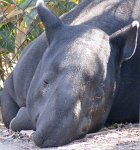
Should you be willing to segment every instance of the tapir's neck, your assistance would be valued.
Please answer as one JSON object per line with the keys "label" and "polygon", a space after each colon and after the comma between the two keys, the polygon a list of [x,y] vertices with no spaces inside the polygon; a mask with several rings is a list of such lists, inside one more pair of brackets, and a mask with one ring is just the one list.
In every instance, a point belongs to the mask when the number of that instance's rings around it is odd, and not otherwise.
{"label": "tapir's neck", "polygon": [[[105,8],[108,8],[112,6],[113,7],[117,2],[118,4],[118,1],[110,0],[83,0],[78,6],[73,9],[68,13],[63,16],[62,15],[62,20],[67,23],[70,24],[79,24],[84,22],[88,20],[89,20],[89,19],[101,14]],[[100,8],[99,6],[100,4]]]}
{"label": "tapir's neck", "polygon": [[[88,8],[90,4],[93,4],[93,0],[83,0],[81,3],[69,12],[61,16],[62,19],[65,23],[70,24],[76,19],[77,19],[77,16],[79,19],[79,14],[83,13],[83,12],[87,11],[87,7]],[[98,4],[100,2],[98,1],[102,1],[102,0],[94,0],[94,5]]]}
{"label": "tapir's neck", "polygon": [[74,24],[78,24],[85,23],[93,20],[93,18],[100,16],[104,13],[114,8],[114,6],[118,4],[118,1],[110,0],[94,0],[96,1],[90,0],[86,0],[81,4],[84,8],[80,12],[77,18],[73,20],[74,21],[70,23],[76,25]]}
{"label": "tapir's neck", "polygon": [[114,32],[114,30],[117,30],[122,27],[131,22],[135,19],[138,19],[138,15],[140,14],[140,10],[138,9],[140,6],[139,0],[83,0],[80,4],[68,13],[62,17],[62,20],[66,23],[73,25],[83,24],[90,24],[98,27],[106,31],[106,26],[110,26],[110,28],[113,28],[109,31]]}

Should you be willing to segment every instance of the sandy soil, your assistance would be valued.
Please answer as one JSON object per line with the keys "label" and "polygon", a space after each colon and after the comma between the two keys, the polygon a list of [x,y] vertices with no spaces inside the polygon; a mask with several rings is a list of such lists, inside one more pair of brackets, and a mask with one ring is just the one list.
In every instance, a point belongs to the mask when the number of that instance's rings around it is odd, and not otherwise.
{"label": "sandy soil", "polygon": [[[140,139],[139,134],[139,125],[137,124],[116,124],[112,126],[107,128],[107,127],[104,128],[100,130],[100,131],[96,133],[88,134],[85,138],[77,140],[67,145],[61,147],[53,148],[46,148],[52,150],[54,149],[59,150],[140,150],[139,143]],[[0,128],[0,150],[40,150],[40,148],[36,147],[32,139],[32,135],[33,131],[28,131],[14,132],[10,130],[7,130],[1,123]]]}

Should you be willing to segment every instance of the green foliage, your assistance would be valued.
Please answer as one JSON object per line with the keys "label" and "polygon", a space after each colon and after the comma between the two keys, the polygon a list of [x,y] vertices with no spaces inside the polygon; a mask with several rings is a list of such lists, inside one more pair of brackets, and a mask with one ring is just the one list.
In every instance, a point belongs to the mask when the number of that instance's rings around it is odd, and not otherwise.
{"label": "green foliage", "polygon": [[[30,0],[32,1],[26,0],[19,0],[13,1],[16,3],[12,3],[12,0],[0,0],[0,8],[3,13],[3,14],[0,15],[0,19],[2,19],[2,21],[0,25],[0,46],[1,44],[3,48],[6,49],[11,52],[12,51],[14,51],[18,46],[14,44],[21,43],[22,45],[22,43],[26,38],[26,36],[30,31],[34,24],[37,19],[37,13],[35,7],[36,0]],[[78,2],[77,0],[45,0],[46,3],[51,10],[58,15],[63,15],[61,14],[65,13],[74,7]],[[43,27],[41,23],[39,23],[37,27],[36,25],[36,33],[34,32],[30,34],[29,33],[27,40],[30,41],[36,38],[42,31]],[[18,37],[19,33],[20,35],[20,41],[16,41],[14,40],[19,40],[16,36]],[[22,37],[21,39],[21,35],[22,33]]]}
{"label": "green foliage", "polygon": [[[18,59],[19,59],[20,53],[25,46],[30,42],[40,35],[44,28],[44,27],[41,22],[39,22],[37,14],[35,7],[36,0],[14,0],[14,4],[12,0],[0,0],[0,29],[0,67],[1,79],[5,79],[12,70],[15,65],[16,64]],[[44,0],[46,4],[56,15],[61,15],[65,13],[71,9],[80,2],[78,1],[80,0]]]}

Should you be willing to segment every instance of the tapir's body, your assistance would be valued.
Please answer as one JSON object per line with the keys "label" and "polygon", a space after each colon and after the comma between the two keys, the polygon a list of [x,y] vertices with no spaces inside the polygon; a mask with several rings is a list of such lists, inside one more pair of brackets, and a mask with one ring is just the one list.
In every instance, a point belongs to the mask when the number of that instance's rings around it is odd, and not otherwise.
{"label": "tapir's body", "polygon": [[[85,134],[90,131],[97,131],[105,123],[112,104],[113,93],[115,90],[115,82],[119,88],[119,89],[116,95],[112,110],[108,121],[138,121],[138,103],[139,97],[138,93],[140,80],[138,76],[140,72],[138,57],[140,57],[140,45],[138,41],[137,50],[134,43],[137,33],[134,33],[131,39],[124,34],[120,36],[122,40],[119,48],[124,47],[125,50],[132,46],[135,52],[134,56],[129,60],[123,63],[124,59],[130,58],[132,54],[127,56],[121,53],[118,58],[118,54],[121,50],[114,52],[109,49],[117,50],[110,40],[110,45],[104,41],[111,39],[108,36],[119,30],[121,28],[129,24],[134,20],[140,20],[140,13],[138,0],[136,1],[117,1],[109,0],[100,2],[100,1],[86,0],[66,15],[62,17],[63,22],[73,25],[79,25],[79,26],[71,27],[60,25],[58,20],[57,26],[61,26],[56,33],[56,30],[53,37],[51,32],[44,33],[29,45],[25,49],[16,67],[6,81],[1,100],[3,119],[6,126],[9,127],[9,123],[13,130],[30,129],[34,129],[37,131],[34,137],[36,144],[41,147],[56,146],[64,144]],[[95,99],[93,109],[87,110],[91,102],[85,102],[82,107],[80,101],[72,101],[77,99],[82,101],[83,97],[89,99]],[[69,110],[71,106],[74,113],[67,114],[67,118],[61,117]],[[99,39],[94,41],[94,46],[91,46],[94,33],[97,39],[99,34]],[[86,46],[86,40],[88,46],[84,48],[80,47],[79,43],[82,42],[83,46]],[[98,48],[93,52],[88,49],[96,47],[97,46]],[[101,44],[106,50],[99,51]],[[89,79],[89,86],[85,86],[81,87],[80,85],[86,85]],[[119,87],[118,84],[120,71],[121,73]],[[57,139],[60,134],[65,138]],[[87,47],[87,51],[86,55],[81,53],[85,51]],[[122,64],[122,70],[118,69]],[[18,111],[17,118],[13,119],[16,115]],[[41,10],[39,11],[42,20]],[[130,46],[127,39],[127,38],[130,40]],[[122,117],[122,110],[125,115]],[[127,42],[121,43],[125,39]],[[98,100],[103,99],[98,104]],[[92,87],[91,83],[96,84]],[[76,44],[77,50],[74,50]],[[84,90],[85,94],[80,92]],[[96,73],[97,79],[94,77]],[[132,104],[126,105],[128,102]],[[69,128],[69,132],[65,130]],[[47,139],[43,136],[48,136]],[[61,39],[61,34],[63,35]]]}

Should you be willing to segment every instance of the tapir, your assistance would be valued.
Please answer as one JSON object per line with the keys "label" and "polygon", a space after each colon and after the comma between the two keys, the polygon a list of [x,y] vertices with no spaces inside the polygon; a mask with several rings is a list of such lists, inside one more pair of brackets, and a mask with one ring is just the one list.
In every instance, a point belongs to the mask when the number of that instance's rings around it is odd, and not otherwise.
{"label": "tapir", "polygon": [[[111,108],[118,84],[120,79],[120,75],[123,64],[134,58],[136,56],[137,50],[138,31],[139,25],[138,21],[132,21],[137,18],[124,21],[116,17],[113,12],[118,13],[115,9],[115,6],[119,6],[120,3],[111,1],[93,2],[89,0],[83,1],[80,5],[64,16],[62,20],[53,14],[45,5],[43,1],[39,0],[37,2],[37,9],[40,20],[42,21],[45,27],[45,32],[25,48],[21,57],[14,70],[7,79],[1,95],[1,100],[2,114],[5,125],[15,131],[30,129],[35,130],[33,138],[38,147],[48,147],[64,145],[75,139],[82,137],[89,132],[96,132],[103,126],[106,121]],[[80,12],[79,16],[74,17],[75,12]],[[62,135],[60,139],[60,134]]]}

